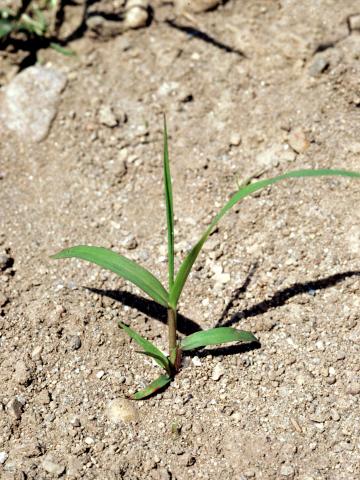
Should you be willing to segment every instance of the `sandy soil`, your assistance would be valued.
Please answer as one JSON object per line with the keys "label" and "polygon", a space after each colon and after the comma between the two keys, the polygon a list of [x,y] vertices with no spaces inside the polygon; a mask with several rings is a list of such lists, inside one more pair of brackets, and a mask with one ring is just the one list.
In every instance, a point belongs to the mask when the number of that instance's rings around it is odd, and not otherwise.
{"label": "sandy soil", "polygon": [[[71,43],[79,57],[64,57],[49,49],[38,52],[41,62],[68,75],[50,134],[42,143],[31,144],[10,133],[0,134],[0,321],[0,479],[173,479],[252,479],[347,480],[359,479],[360,312],[360,182],[337,178],[290,181],[268,189],[242,203],[223,220],[198,261],[180,303],[179,334],[220,325],[230,325],[255,332],[262,344],[257,350],[240,346],[204,350],[184,359],[183,369],[167,391],[145,402],[128,404],[128,420],[116,423],[109,413],[109,403],[144,386],[159,373],[153,363],[136,353],[136,346],[117,328],[117,319],[127,322],[161,348],[166,349],[165,312],[143,296],[139,290],[106,271],[77,260],[54,262],[48,256],[64,247],[83,243],[110,247],[140,262],[166,282],[166,229],[161,166],[162,112],[167,111],[175,207],[177,255],[181,258],[240,182],[254,173],[264,178],[289,170],[310,167],[360,169],[360,31],[349,29],[349,16],[357,13],[354,1],[237,0],[193,18],[175,15],[171,3],[153,1],[154,18],[149,26],[104,40],[87,34]],[[111,107],[119,123],[112,128],[101,123],[101,109]],[[11,63],[4,63],[12,76]]]}

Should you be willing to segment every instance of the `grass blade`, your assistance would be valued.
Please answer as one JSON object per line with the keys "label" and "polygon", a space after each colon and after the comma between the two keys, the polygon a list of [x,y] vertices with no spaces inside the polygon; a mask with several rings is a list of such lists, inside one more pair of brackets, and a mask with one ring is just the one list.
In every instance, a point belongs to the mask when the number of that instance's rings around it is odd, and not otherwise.
{"label": "grass blade", "polygon": [[55,42],[51,42],[50,45],[51,48],[65,56],[76,56],[76,52],[73,50],[72,49],[61,46],[60,44]]}
{"label": "grass blade", "polygon": [[210,345],[216,345],[231,342],[258,342],[257,338],[250,332],[239,330],[229,327],[219,327],[204,331],[196,332],[182,339],[180,347],[183,351],[186,351]]}
{"label": "grass blade", "polygon": [[136,285],[158,303],[166,307],[168,306],[168,293],[157,278],[148,271],[131,260],[111,250],[100,247],[86,246],[75,246],[61,251],[51,257],[52,259],[75,258],[79,258],[98,265],[113,272]]}
{"label": "grass blade", "polygon": [[228,211],[237,203],[242,199],[255,192],[284,179],[303,177],[330,176],[342,176],[347,177],[360,178],[360,173],[343,170],[320,169],[316,170],[308,169],[306,170],[292,171],[279,176],[268,179],[260,180],[244,187],[234,194],[226,204],[215,217],[203,235],[186,257],[181,265],[179,270],[176,276],[174,284],[169,294],[169,304],[172,308],[176,308],[180,296],[191,269],[203,246],[215,226]]}
{"label": "grass blade", "polygon": [[149,397],[153,395],[162,389],[172,381],[171,377],[167,375],[162,375],[154,381],[144,389],[137,392],[131,397],[136,400],[141,400]]}
{"label": "grass blade", "polygon": [[174,229],[173,206],[173,202],[172,187],[170,169],[169,162],[168,139],[166,120],[165,114],[164,117],[164,142],[163,161],[164,183],[166,206],[167,227],[168,239],[168,266],[169,286],[169,290],[173,287],[174,281]]}
{"label": "grass blade", "polygon": [[168,373],[170,370],[170,364],[168,359],[156,346],[125,324],[119,320],[118,324],[137,344],[143,348],[145,354],[150,356],[155,359],[155,360],[161,368],[164,368]]}
{"label": "grass blade", "polygon": [[168,375],[171,375],[170,367],[169,365],[169,361],[165,362],[166,361],[162,357],[150,352],[142,351],[137,351],[137,353],[147,356],[154,359],[158,364],[160,366],[166,371]]}

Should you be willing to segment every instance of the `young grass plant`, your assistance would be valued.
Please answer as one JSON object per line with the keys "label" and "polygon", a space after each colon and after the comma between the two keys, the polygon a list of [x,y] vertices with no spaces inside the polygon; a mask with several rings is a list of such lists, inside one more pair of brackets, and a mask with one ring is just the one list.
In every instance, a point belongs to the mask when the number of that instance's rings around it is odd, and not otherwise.
{"label": "young grass plant", "polygon": [[233,342],[257,342],[256,337],[250,332],[228,327],[220,327],[194,333],[179,340],[177,338],[177,308],[180,297],[193,265],[197,258],[204,244],[217,224],[228,211],[241,200],[255,192],[283,180],[300,177],[339,176],[354,178],[360,178],[360,173],[343,170],[321,169],[309,169],[293,171],[271,178],[257,181],[241,187],[230,199],[214,218],[201,237],[186,256],[176,274],[174,266],[174,221],[172,187],[169,162],[168,139],[166,124],[164,119],[163,175],[166,205],[168,256],[168,291],[153,274],[133,261],[111,250],[99,247],[81,245],[65,249],[53,256],[54,259],[73,258],[79,258],[98,265],[113,272],[134,284],[159,304],[167,308],[169,352],[167,356],[154,345],[123,323],[119,321],[119,325],[142,349],[142,353],[152,358],[165,372],[147,387],[134,394],[133,398],[139,400],[149,397],[169,384],[181,366],[182,352],[212,345],[218,345]]}

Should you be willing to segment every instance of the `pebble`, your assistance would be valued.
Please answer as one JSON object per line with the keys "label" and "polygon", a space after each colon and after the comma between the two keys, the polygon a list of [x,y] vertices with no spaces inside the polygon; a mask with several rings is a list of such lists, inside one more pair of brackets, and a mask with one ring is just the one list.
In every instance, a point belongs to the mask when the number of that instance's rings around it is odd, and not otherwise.
{"label": "pebble", "polygon": [[325,57],[319,56],[317,56],[310,65],[308,69],[308,72],[310,76],[314,77],[318,76],[326,70],[329,65],[329,61],[324,58]]}
{"label": "pebble", "polygon": [[198,356],[194,356],[192,359],[192,364],[197,367],[200,367],[202,364],[200,358]]}
{"label": "pebble", "polygon": [[215,8],[223,2],[220,0],[190,0],[192,1],[186,0],[176,0],[174,2],[177,13],[181,14],[188,13],[201,13]]}
{"label": "pebble", "polygon": [[97,372],[96,375],[97,378],[100,379],[105,375],[105,372],[102,370],[101,370]]}
{"label": "pebble", "polygon": [[2,123],[8,129],[15,132],[20,138],[32,142],[39,142],[43,140],[47,137],[52,123],[57,113],[57,106],[60,95],[66,85],[66,78],[65,74],[52,68],[47,68],[38,64],[25,69],[21,72],[4,88],[2,99],[0,103],[0,127]]}
{"label": "pebble", "polygon": [[294,151],[298,153],[302,153],[306,151],[307,150],[309,146],[309,142],[307,138],[305,133],[302,128],[299,127],[294,129],[289,133],[288,140],[289,144]]}
{"label": "pebble", "polygon": [[102,125],[112,128],[117,126],[118,124],[118,120],[111,106],[107,105],[104,105],[100,107],[98,115],[99,121]]}
{"label": "pebble", "polygon": [[279,472],[281,476],[289,478],[293,478],[295,474],[295,470],[293,466],[289,464],[286,464],[282,465]]}
{"label": "pebble", "polygon": [[126,399],[118,398],[111,401],[108,405],[106,412],[106,414],[110,421],[114,423],[124,422],[127,423],[134,421],[138,419],[138,411],[135,407],[132,402]]}
{"label": "pebble", "polygon": [[2,307],[6,305],[8,301],[9,300],[7,296],[5,296],[1,291],[0,294],[0,307]]}
{"label": "pebble", "polygon": [[31,353],[31,356],[32,360],[37,361],[41,359],[41,355],[43,348],[41,345],[40,346],[36,346]]}
{"label": "pebble", "polygon": [[215,381],[217,381],[224,375],[225,371],[225,370],[222,364],[221,363],[217,363],[213,370],[211,378]]}
{"label": "pebble", "polygon": [[8,454],[4,451],[0,451],[0,464],[4,464],[6,461],[8,457]]}
{"label": "pebble", "polygon": [[20,419],[23,411],[24,405],[15,397],[6,405],[6,409],[9,414],[10,415],[18,420]]}
{"label": "pebble", "polygon": [[216,272],[213,276],[215,283],[224,285],[224,284],[228,283],[231,279],[231,277],[229,273],[220,272]]}
{"label": "pebble", "polygon": [[113,37],[122,34],[125,30],[123,22],[105,19],[102,15],[90,15],[86,21],[86,25],[89,31],[96,35],[100,36],[104,39]]}
{"label": "pebble", "polygon": [[239,133],[234,132],[234,133],[231,134],[230,139],[230,146],[239,146],[241,143],[241,137]]}
{"label": "pebble", "polygon": [[129,233],[121,242],[121,246],[127,249],[128,250],[132,250],[137,248],[138,244],[137,240],[134,235],[130,234]]}
{"label": "pebble", "polygon": [[280,162],[292,162],[296,159],[296,155],[294,151],[290,149],[288,145],[274,144],[274,145],[261,152],[257,154],[255,158],[256,162],[260,167],[265,168],[270,168],[278,166]]}
{"label": "pebble", "polygon": [[45,471],[58,477],[63,474],[65,470],[65,466],[56,462],[54,462],[51,458],[47,457],[42,461],[41,465],[42,467]]}
{"label": "pebble", "polygon": [[81,422],[79,418],[78,417],[74,417],[70,420],[70,424],[74,427],[79,427],[81,426]]}
{"label": "pebble", "polygon": [[349,18],[349,26],[351,31],[356,30],[360,30],[360,14],[354,14],[356,15],[351,15]]}
{"label": "pebble", "polygon": [[81,341],[80,337],[77,335],[71,335],[69,339],[69,343],[70,349],[74,351],[80,349],[82,344]]}
{"label": "pebble", "polygon": [[13,263],[13,259],[8,255],[4,253],[3,253],[1,254],[0,255],[0,270],[5,270],[10,267]]}
{"label": "pebble", "polygon": [[360,394],[360,383],[357,382],[353,382],[347,387],[346,392],[347,393],[352,395],[356,395]]}
{"label": "pebble", "polygon": [[18,384],[27,386],[31,383],[34,370],[31,365],[27,364],[23,361],[22,360],[18,362],[16,366],[14,375],[14,379]]}
{"label": "pebble", "polygon": [[124,23],[126,28],[135,29],[144,27],[148,24],[149,18],[149,5],[147,0],[128,0],[126,6],[126,14]]}

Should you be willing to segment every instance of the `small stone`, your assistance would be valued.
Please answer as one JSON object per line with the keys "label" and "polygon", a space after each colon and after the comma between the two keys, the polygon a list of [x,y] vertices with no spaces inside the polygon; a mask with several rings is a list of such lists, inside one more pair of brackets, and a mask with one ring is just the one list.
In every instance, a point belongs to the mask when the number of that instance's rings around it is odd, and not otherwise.
{"label": "small stone", "polygon": [[286,464],[282,465],[279,472],[281,476],[288,478],[293,478],[295,474],[295,470],[293,466],[289,464]]}
{"label": "small stone", "polygon": [[123,22],[113,20],[109,20],[100,15],[90,15],[86,20],[86,25],[88,29],[92,34],[92,35],[99,36],[104,39],[114,37],[119,35],[123,33],[126,29]]}
{"label": "small stone", "polygon": [[335,421],[339,421],[341,418],[341,417],[338,411],[334,409],[333,408],[330,412],[331,419]]}
{"label": "small stone", "polygon": [[13,259],[8,255],[4,253],[0,254],[0,271],[3,270],[3,271],[12,266],[13,262]]}
{"label": "small stone", "polygon": [[234,133],[231,134],[230,139],[230,146],[239,146],[241,143],[241,137],[239,133],[234,132]]}
{"label": "small stone", "polygon": [[44,390],[38,394],[36,398],[37,402],[42,405],[47,405],[51,402],[51,398],[49,392],[46,390]]}
{"label": "small stone", "polygon": [[211,378],[215,381],[217,381],[224,375],[225,371],[225,370],[222,364],[220,363],[219,363],[214,367]]}
{"label": "small stone", "polygon": [[88,445],[90,445],[94,444],[94,439],[91,437],[86,437],[84,440],[84,442]]}
{"label": "small stone", "polygon": [[131,235],[127,235],[121,242],[121,245],[128,250],[132,250],[137,248],[138,244],[138,243],[134,235],[130,234]]}
{"label": "small stone", "polygon": [[349,26],[351,31],[356,30],[360,30],[360,14],[354,14],[356,15],[351,15],[349,18]]}
{"label": "small stone", "polygon": [[309,67],[308,70],[309,75],[313,77],[319,76],[322,73],[327,69],[329,65],[329,61],[324,58],[325,57],[319,56],[314,59],[314,60]]}
{"label": "small stone", "polygon": [[14,376],[14,380],[21,385],[23,385],[27,386],[32,382],[34,370],[33,366],[29,364],[29,362],[26,364],[24,361],[20,360],[17,364],[15,370]]}
{"label": "small stone", "polygon": [[50,457],[46,457],[42,462],[41,465],[42,467],[45,471],[58,477],[63,474],[65,470],[65,466],[53,461]]}
{"label": "small stone", "polygon": [[114,423],[124,422],[127,423],[134,421],[138,419],[138,412],[133,403],[126,399],[119,398],[111,401],[107,407],[106,414],[110,421]]}
{"label": "small stone", "polygon": [[149,18],[149,6],[147,0],[128,0],[126,6],[126,13],[125,20],[124,24],[126,28],[135,29],[144,27],[148,24]]}
{"label": "small stone", "polygon": [[33,350],[31,354],[31,356],[32,360],[37,361],[41,359],[41,353],[43,349],[43,347],[41,346],[36,346]]}
{"label": "small stone", "polygon": [[97,378],[100,379],[105,375],[105,372],[102,370],[101,370],[97,372],[96,375]]}
{"label": "small stone", "polygon": [[302,153],[306,151],[307,150],[309,146],[309,142],[303,130],[300,127],[295,129],[291,130],[290,135],[289,133],[288,140],[289,144],[294,151],[298,153]]}
{"label": "small stone", "polygon": [[175,0],[175,4],[176,10],[179,14],[194,13],[201,13],[209,10],[214,9],[222,3],[222,0],[190,0],[192,1],[186,0]]}
{"label": "small stone", "polygon": [[352,395],[356,395],[360,394],[360,383],[357,382],[353,382],[347,387],[346,392],[347,393]]}
{"label": "small stone", "polygon": [[69,339],[69,343],[70,349],[74,351],[80,349],[81,347],[81,340],[79,336],[77,335],[71,335]]}
{"label": "small stone", "polygon": [[9,299],[1,292],[0,293],[0,307],[1,307],[5,306],[8,302]]}
{"label": "small stone", "polygon": [[224,285],[230,281],[231,277],[229,273],[220,272],[216,272],[213,276],[215,283],[222,284]]}
{"label": "small stone", "polygon": [[65,74],[52,68],[47,68],[38,64],[22,70],[5,88],[0,107],[0,122],[10,130],[14,131],[22,139],[26,141],[40,142],[48,135],[51,125],[57,113],[57,106],[60,94],[64,90],[67,80]]}
{"label": "small stone", "polygon": [[0,464],[4,464],[6,461],[8,457],[8,454],[4,451],[0,451]]}
{"label": "small stone", "polygon": [[99,121],[101,124],[111,128],[116,127],[118,124],[118,120],[111,106],[107,105],[104,105],[100,108],[98,116],[99,117]]}
{"label": "small stone", "polygon": [[290,149],[288,145],[274,144],[274,145],[266,149],[257,154],[255,158],[257,164],[262,168],[270,168],[278,166],[280,162],[292,162],[296,159],[296,155],[293,150]]}
{"label": "small stone", "polygon": [[6,407],[7,412],[12,416],[17,419],[20,419],[23,411],[23,403],[21,402],[15,397],[14,399],[10,400]]}
{"label": "small stone", "polygon": [[81,422],[79,418],[77,417],[73,417],[70,421],[71,425],[74,427],[79,427],[81,426]]}
{"label": "small stone", "polygon": [[192,359],[192,364],[197,367],[200,367],[202,364],[200,358],[198,356],[194,356]]}

